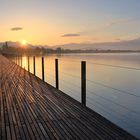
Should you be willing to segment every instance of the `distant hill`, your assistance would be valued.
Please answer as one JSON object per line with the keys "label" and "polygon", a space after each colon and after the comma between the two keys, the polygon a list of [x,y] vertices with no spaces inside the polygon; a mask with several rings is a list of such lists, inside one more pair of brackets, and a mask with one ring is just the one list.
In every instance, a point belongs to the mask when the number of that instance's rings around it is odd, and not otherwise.
{"label": "distant hill", "polygon": [[[101,50],[140,50],[140,38],[136,38],[138,39],[128,40],[122,40],[114,42],[110,42],[96,43],[73,43],[61,45],[51,46],[45,45],[41,45],[33,46],[32,44],[28,44],[27,47],[31,48],[34,47],[34,48],[36,47],[43,48],[41,47],[46,48],[53,48],[51,49],[60,48],[66,49],[77,50],[91,50],[89,49],[94,50],[96,49]],[[19,47],[22,45],[18,42],[16,42],[8,41],[8,46],[13,47]],[[6,42],[0,42],[0,46],[1,46]]]}
{"label": "distant hill", "polygon": [[140,50],[140,38],[136,38],[138,39],[130,40],[125,40],[113,42],[96,43],[84,43],[78,44],[74,43],[61,45],[53,46],[55,48],[62,47],[60,48],[69,49],[82,49],[80,50],[89,49],[96,49],[107,50],[111,49],[109,50]]}

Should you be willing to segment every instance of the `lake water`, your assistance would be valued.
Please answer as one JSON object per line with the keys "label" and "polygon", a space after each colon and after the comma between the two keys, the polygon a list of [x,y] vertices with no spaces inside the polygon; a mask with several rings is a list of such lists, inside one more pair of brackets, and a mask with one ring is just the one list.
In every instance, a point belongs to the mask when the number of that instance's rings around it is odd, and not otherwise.
{"label": "lake water", "polygon": [[[54,86],[55,86],[55,59],[58,58],[59,60],[59,74],[60,90],[61,90],[75,99],[79,101],[81,100],[81,89],[80,87],[81,83],[80,79],[81,75],[81,61],[87,61],[87,106],[127,131],[132,134],[140,138],[140,53],[100,53],[98,54],[72,54],[52,55],[48,55],[44,56],[45,60],[45,81]],[[41,78],[41,57],[36,57],[36,75]],[[27,68],[28,63],[26,57],[23,57],[23,67]],[[34,58],[30,57],[30,71],[33,72],[33,59]]]}

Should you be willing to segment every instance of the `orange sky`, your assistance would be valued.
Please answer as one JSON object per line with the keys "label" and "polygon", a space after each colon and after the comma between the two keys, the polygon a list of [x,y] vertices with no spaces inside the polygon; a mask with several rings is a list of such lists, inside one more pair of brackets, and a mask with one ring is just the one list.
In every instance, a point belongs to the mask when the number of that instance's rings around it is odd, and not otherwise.
{"label": "orange sky", "polygon": [[[138,38],[140,35],[140,29],[139,31],[140,21],[139,14],[140,2],[136,3],[136,0],[130,1],[132,0],[128,0],[126,3],[121,0],[115,1],[108,0],[105,2],[98,0],[93,1],[91,0],[81,0],[77,1],[73,0],[69,1],[61,0],[53,0],[55,1],[47,0],[26,0],[22,1],[16,0],[13,1],[9,0],[2,0],[0,3],[0,8],[2,12],[0,14],[1,23],[0,30],[1,32],[0,37],[0,41],[19,41],[26,40],[30,43],[36,45],[54,45],[70,43],[101,42],[114,41],[118,40]],[[22,29],[15,30],[11,30],[11,28],[15,28],[19,27]]]}

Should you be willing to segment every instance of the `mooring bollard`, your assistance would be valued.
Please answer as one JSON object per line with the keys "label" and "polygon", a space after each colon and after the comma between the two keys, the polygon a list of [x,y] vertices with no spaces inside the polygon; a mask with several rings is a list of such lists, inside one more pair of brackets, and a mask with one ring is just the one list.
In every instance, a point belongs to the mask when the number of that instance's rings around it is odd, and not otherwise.
{"label": "mooring bollard", "polygon": [[85,107],[86,105],[86,63],[87,62],[83,61],[81,63],[81,102]]}
{"label": "mooring bollard", "polygon": [[55,59],[55,74],[56,84],[56,88],[59,89],[59,77],[58,64],[58,59]]}

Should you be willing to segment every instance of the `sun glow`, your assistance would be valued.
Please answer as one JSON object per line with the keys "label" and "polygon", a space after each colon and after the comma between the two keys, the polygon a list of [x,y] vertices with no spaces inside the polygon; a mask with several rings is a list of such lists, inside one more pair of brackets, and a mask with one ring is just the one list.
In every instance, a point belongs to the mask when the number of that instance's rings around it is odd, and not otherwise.
{"label": "sun glow", "polygon": [[27,45],[27,41],[26,40],[22,40],[21,43],[23,45]]}

